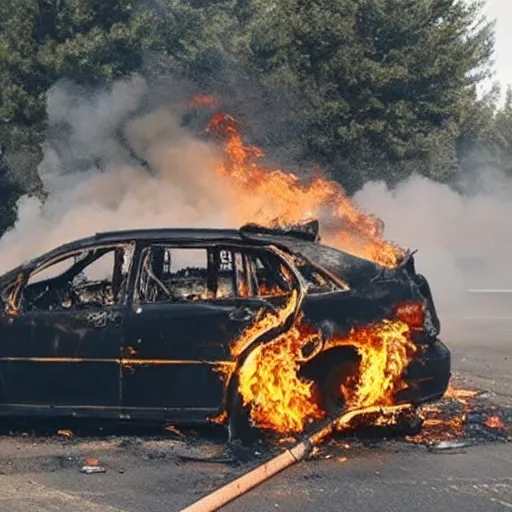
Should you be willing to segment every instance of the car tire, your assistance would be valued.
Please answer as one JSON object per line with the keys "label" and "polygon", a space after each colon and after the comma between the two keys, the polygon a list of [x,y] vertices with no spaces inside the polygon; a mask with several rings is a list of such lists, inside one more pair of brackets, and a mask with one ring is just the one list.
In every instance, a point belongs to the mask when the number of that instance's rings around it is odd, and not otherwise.
{"label": "car tire", "polygon": [[228,422],[229,443],[241,443],[244,445],[252,445],[262,437],[261,431],[252,425],[250,418],[250,408],[243,405],[243,399],[238,389],[239,381],[238,376],[234,376],[230,386],[230,390],[228,404],[228,413],[229,417]]}
{"label": "car tire", "polygon": [[337,413],[345,407],[344,398],[341,392],[341,388],[342,384],[346,384],[348,378],[357,373],[358,365],[358,361],[343,361],[332,367],[327,373],[324,379],[318,382],[318,388],[320,396],[320,402],[323,409],[329,413]]}

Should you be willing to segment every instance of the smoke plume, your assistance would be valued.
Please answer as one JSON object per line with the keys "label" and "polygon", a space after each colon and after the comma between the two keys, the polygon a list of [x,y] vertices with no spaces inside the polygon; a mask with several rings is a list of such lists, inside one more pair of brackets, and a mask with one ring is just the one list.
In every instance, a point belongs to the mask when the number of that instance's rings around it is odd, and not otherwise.
{"label": "smoke plume", "polygon": [[500,173],[490,170],[477,181],[471,176],[464,185],[465,193],[458,193],[449,187],[415,175],[391,191],[382,183],[368,183],[354,196],[356,202],[385,221],[387,238],[397,241],[401,246],[418,250],[415,258],[417,271],[425,275],[429,281],[441,321],[444,337],[462,339],[474,338],[483,341],[492,336],[501,335],[508,329],[507,322],[511,320],[512,292],[512,277],[509,260],[512,247],[512,231],[508,228],[512,212],[512,183]]}
{"label": "smoke plume", "polygon": [[13,229],[5,234],[0,241],[0,272],[4,272],[23,261],[63,243],[101,231],[150,227],[230,227],[232,223],[221,185],[214,177],[214,168],[219,159],[218,149],[180,128],[182,91],[178,84],[173,97],[172,90],[160,95],[140,78],[136,77],[128,81],[119,83],[111,90],[85,95],[69,83],[58,84],[49,92],[48,111],[51,131],[39,172],[48,196],[44,203],[33,197],[21,198],[18,208],[18,221]]}
{"label": "smoke plume", "polygon": [[[109,91],[84,91],[69,83],[58,83],[48,95],[48,113],[51,130],[39,172],[48,195],[44,203],[34,197],[24,197],[19,201],[17,225],[0,239],[0,272],[6,271],[25,260],[65,242],[100,231],[149,227],[235,227],[229,198],[214,171],[220,157],[218,148],[181,127],[184,101],[188,94],[182,84],[168,82],[165,87],[150,87],[140,76],[118,83]],[[465,323],[464,317],[475,315],[499,316],[504,303],[501,296],[467,293],[472,288],[512,288],[512,278],[508,261],[512,238],[508,225],[512,215],[512,188],[509,182],[499,175],[489,172],[485,179],[477,183],[473,180],[468,194],[462,195],[446,186],[415,176],[391,191],[382,183],[368,183],[355,196],[355,201],[368,211],[378,215],[386,224],[386,238],[406,248],[418,249],[415,268],[429,279],[445,332],[451,333]]]}

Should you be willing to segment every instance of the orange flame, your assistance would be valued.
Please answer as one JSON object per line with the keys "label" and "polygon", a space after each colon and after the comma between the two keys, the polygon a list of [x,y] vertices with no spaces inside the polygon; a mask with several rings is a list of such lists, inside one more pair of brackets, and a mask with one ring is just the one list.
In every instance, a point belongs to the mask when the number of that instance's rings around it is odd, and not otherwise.
{"label": "orange flame", "polygon": [[352,330],[349,336],[345,338],[328,340],[325,349],[343,346],[354,346],[361,357],[357,383],[354,389],[344,387],[342,391],[348,408],[355,409],[377,405],[382,406],[389,406],[393,405],[394,394],[405,386],[402,378],[403,372],[417,350],[411,339],[411,331],[409,325],[400,320],[392,321],[386,319],[379,323]]}
{"label": "orange flame", "polygon": [[411,302],[401,304],[395,308],[395,314],[397,319],[401,320],[406,323],[411,327],[418,329],[423,329],[425,317],[425,304],[420,302]]}
{"label": "orange flame", "polygon": [[20,312],[20,308],[16,305],[17,303],[23,282],[24,277],[22,273],[18,274],[18,275],[10,293],[6,301],[5,309],[4,311],[7,317],[11,317],[18,316]]}
{"label": "orange flame", "polygon": [[477,391],[473,390],[458,388],[454,388],[450,382],[446,391],[444,395],[445,398],[452,398],[463,402],[468,399],[474,399],[478,393]]}
{"label": "orange flame", "polygon": [[459,414],[450,418],[432,417],[428,417],[430,413],[427,411],[422,411],[421,415],[424,416],[424,420],[422,428],[422,432],[415,436],[409,436],[407,439],[416,443],[433,443],[442,441],[458,439],[465,436],[464,427],[467,419],[465,413]]}
{"label": "orange flame", "polygon": [[318,176],[307,182],[303,182],[294,174],[260,166],[255,162],[265,155],[259,147],[245,145],[238,132],[236,118],[223,114],[216,114],[207,127],[207,132],[219,138],[223,142],[224,160],[216,169],[218,176],[226,181],[226,188],[233,195],[233,204],[238,205],[236,221],[240,224],[252,222],[270,226],[294,224],[315,218],[321,218],[323,234],[328,243],[352,254],[366,258],[386,267],[395,267],[405,253],[399,247],[383,240],[383,224],[381,220],[362,211],[353,204],[338,183]]}
{"label": "orange flame", "polygon": [[164,427],[166,431],[171,432],[179,436],[180,437],[185,437],[185,434],[179,429],[176,426],[172,425],[168,425]]}
{"label": "orange flame", "polygon": [[258,427],[273,430],[280,433],[293,433],[303,431],[307,421],[324,417],[325,413],[321,410],[314,397],[314,382],[302,379],[298,377],[301,346],[308,340],[301,333],[300,328],[294,327],[268,344],[259,345],[252,351],[241,367],[239,373],[239,389],[245,405],[251,404],[251,418]]}
{"label": "orange flame", "polygon": [[224,408],[217,416],[208,418],[207,420],[212,423],[216,423],[217,424],[222,425],[226,423],[228,419],[228,414],[226,410]]}
{"label": "orange flame", "polygon": [[[239,389],[244,405],[250,405],[250,416],[255,426],[281,433],[298,433],[303,431],[308,422],[325,417],[326,412],[321,409],[314,381],[299,377],[300,366],[305,360],[302,349],[309,345],[316,345],[317,349],[307,359],[323,351],[342,346],[350,346],[356,349],[360,357],[358,376],[355,387],[339,389],[343,394],[346,406],[352,409],[373,406],[377,407],[392,406],[394,394],[403,387],[402,374],[417,349],[411,340],[411,330],[405,322],[385,320],[376,324],[352,330],[347,337],[332,338],[321,345],[319,333],[298,319],[289,330],[267,343],[256,346],[243,362],[238,371]],[[277,314],[269,313],[260,317],[256,323],[245,332],[231,350],[233,357],[239,355],[263,332],[282,323],[294,310],[297,298],[294,294]]]}
{"label": "orange flame", "polygon": [[507,428],[506,426],[500,417],[501,416],[494,415],[487,418],[484,423],[487,427],[495,429],[505,430]]}
{"label": "orange flame", "polygon": [[192,97],[190,101],[189,100],[189,105],[195,107],[204,107],[208,106],[212,107],[217,105],[217,100],[214,96],[210,95],[197,95],[193,97]]}
{"label": "orange flame", "polygon": [[[323,418],[326,414],[320,406],[316,382],[299,377],[299,370],[305,359],[306,347],[315,346],[308,358],[316,356],[319,352],[343,346],[352,346],[359,355],[358,374],[351,386],[345,385],[339,389],[346,406],[353,408],[375,407],[375,415],[384,408],[393,406],[393,395],[403,387],[402,374],[417,349],[411,340],[411,329],[422,325],[423,309],[417,305],[407,305],[396,311],[396,321],[386,320],[376,324],[352,330],[347,336],[335,338],[323,342],[319,333],[298,318],[287,331],[265,343],[257,343],[261,336],[285,325],[295,311],[300,298],[297,291],[293,291],[283,307],[276,312],[260,312],[252,326],[246,329],[230,349],[234,361],[245,356],[238,368],[228,367],[222,371],[227,382],[236,370],[238,377],[239,389],[244,405],[249,405],[251,419],[256,426],[282,433],[301,433],[309,421]],[[383,223],[377,218],[362,211],[353,204],[338,183],[327,180],[319,175],[306,182],[301,180],[294,174],[260,165],[258,161],[265,156],[261,148],[245,145],[239,133],[237,119],[225,114],[216,114],[205,130],[222,144],[224,159],[216,168],[217,177],[222,180],[235,208],[235,220],[237,224],[256,223],[268,226],[283,226],[300,223],[317,217],[321,223],[323,236],[329,244],[388,268],[396,267],[404,253],[399,247],[383,239]],[[260,289],[262,296],[274,290]],[[195,104],[210,104],[205,99]],[[240,294],[245,295],[246,289],[240,288]]]}
{"label": "orange flame", "polygon": [[260,297],[285,295],[287,292],[279,287],[278,285],[275,285],[271,288],[267,285],[265,283],[261,283],[258,288],[258,292]]}

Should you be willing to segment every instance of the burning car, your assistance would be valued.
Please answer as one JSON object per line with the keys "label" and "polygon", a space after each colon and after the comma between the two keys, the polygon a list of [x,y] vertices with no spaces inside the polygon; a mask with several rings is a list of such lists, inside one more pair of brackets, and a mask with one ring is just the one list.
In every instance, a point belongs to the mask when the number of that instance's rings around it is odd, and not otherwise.
{"label": "burning car", "polygon": [[10,271],[0,278],[2,310],[0,329],[0,365],[1,413],[163,421],[184,424],[226,419],[233,438],[247,438],[254,427],[286,433],[303,431],[309,423],[342,408],[368,405],[419,404],[442,397],[450,377],[450,352],[439,339],[439,322],[427,280],[415,271],[413,254],[407,252],[395,268],[388,268],[320,243],[317,221],[302,225],[274,229],[248,224],[239,229],[152,229],[102,233],[61,246]]}

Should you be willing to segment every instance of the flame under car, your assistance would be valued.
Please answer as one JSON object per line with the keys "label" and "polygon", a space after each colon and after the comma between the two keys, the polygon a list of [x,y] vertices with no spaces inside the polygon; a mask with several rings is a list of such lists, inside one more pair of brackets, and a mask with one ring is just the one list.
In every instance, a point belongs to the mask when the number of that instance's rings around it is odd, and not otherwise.
{"label": "flame under car", "polygon": [[[404,384],[393,391],[393,403],[419,404],[440,398],[446,390],[450,376],[450,352],[438,338],[440,327],[427,280],[415,271],[413,255],[407,253],[396,268],[390,269],[319,243],[317,223],[298,229],[270,229],[248,224],[239,230],[203,229],[155,229],[100,233],[59,247],[16,268],[0,278],[2,309],[0,328],[0,415],[29,414],[171,422],[175,424],[199,424],[225,412],[232,438],[249,439],[254,425],[240,389],[240,370],[256,348],[272,342],[300,323],[310,325],[318,335],[306,337],[297,357],[298,378],[314,385],[318,410],[328,413],[339,409],[346,398],[339,390],[357,375],[361,355],[356,346],[330,344],[330,340],[384,319],[401,319],[400,304],[421,304],[419,314],[409,323],[413,326],[412,341],[418,348],[400,376]],[[246,334],[266,313],[279,320],[250,336]]]}

